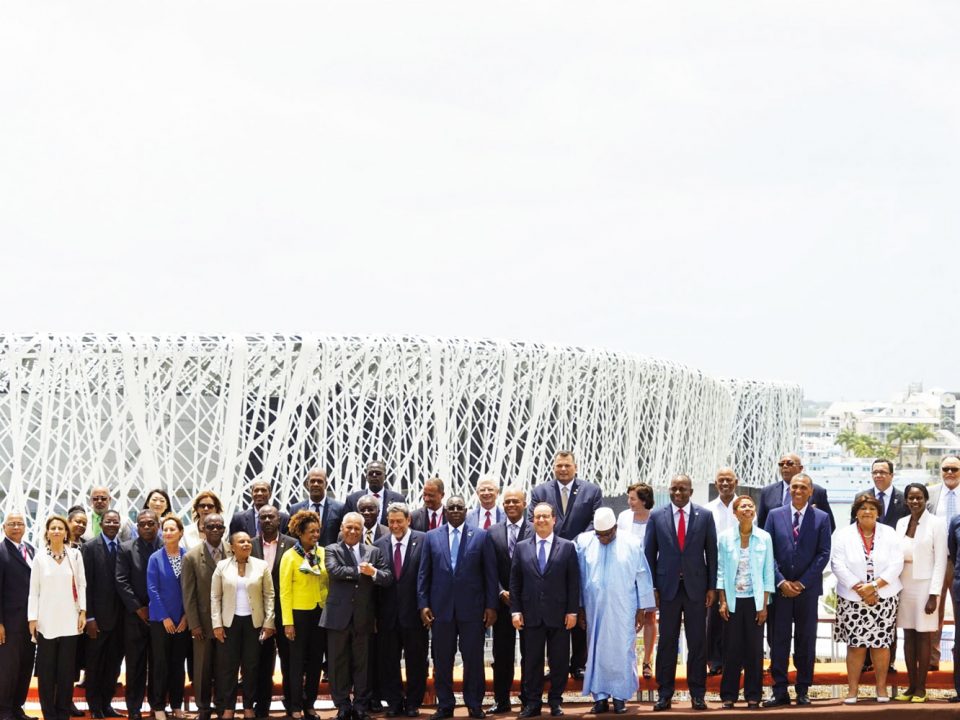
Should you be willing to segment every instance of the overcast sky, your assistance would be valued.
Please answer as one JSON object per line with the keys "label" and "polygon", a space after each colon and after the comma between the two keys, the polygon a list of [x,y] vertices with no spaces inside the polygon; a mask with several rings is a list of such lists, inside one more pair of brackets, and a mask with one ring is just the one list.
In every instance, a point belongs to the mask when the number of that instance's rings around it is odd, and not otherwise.
{"label": "overcast sky", "polygon": [[0,228],[4,251],[0,296],[3,330],[207,332],[263,331],[487,337],[598,347],[678,361],[712,374],[798,382],[809,399],[884,398],[916,379],[931,387],[960,388],[957,279],[960,202],[960,4],[953,2],[481,2],[91,2],[5,2],[0,15]]}

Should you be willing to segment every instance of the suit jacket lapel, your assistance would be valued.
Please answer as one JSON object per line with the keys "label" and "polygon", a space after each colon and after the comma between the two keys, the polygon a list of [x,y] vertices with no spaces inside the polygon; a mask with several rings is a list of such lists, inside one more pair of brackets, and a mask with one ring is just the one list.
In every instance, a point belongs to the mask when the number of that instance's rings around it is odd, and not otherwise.
{"label": "suit jacket lapel", "polygon": [[[402,571],[405,575],[410,567],[411,559],[418,542],[417,539],[411,536],[408,542],[407,548],[402,565]],[[393,555],[391,552],[391,568]],[[392,539],[390,543],[395,544]]]}

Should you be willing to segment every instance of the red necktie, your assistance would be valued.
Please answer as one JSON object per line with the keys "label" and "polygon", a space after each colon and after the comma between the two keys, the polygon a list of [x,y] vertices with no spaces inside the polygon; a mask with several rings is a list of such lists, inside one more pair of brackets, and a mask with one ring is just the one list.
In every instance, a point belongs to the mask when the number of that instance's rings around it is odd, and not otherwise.
{"label": "red necktie", "polygon": [[491,514],[489,510],[487,510],[486,513],[486,517],[483,529],[489,529],[489,528],[491,524]]}
{"label": "red necktie", "polygon": [[685,544],[685,525],[684,512],[681,508],[679,511],[680,515],[677,531],[679,548],[683,551]]}
{"label": "red necktie", "polygon": [[395,545],[395,550],[393,558],[395,578],[399,579],[402,576],[402,571],[401,542],[397,542]]}
{"label": "red necktie", "polygon": [[436,511],[432,512],[431,513],[430,525],[429,529],[436,529],[437,525]]}

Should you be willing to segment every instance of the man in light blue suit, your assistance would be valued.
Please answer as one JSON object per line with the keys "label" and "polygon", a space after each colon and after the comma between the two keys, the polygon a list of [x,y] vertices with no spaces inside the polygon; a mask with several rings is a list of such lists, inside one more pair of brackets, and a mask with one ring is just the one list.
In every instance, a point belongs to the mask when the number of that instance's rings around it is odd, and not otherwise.
{"label": "man in light blue suit", "polygon": [[483,657],[484,630],[495,623],[499,589],[497,567],[493,544],[485,530],[467,527],[465,523],[466,507],[463,497],[454,494],[446,502],[447,523],[426,534],[418,575],[418,604],[423,624],[433,630],[434,676],[438,707],[430,720],[442,720],[453,717],[455,702],[453,691],[453,670],[458,638],[463,665],[463,696],[470,718],[485,718],[482,704],[485,688]]}
{"label": "man in light blue suit", "polygon": [[830,515],[809,503],[813,493],[813,481],[807,474],[800,473],[791,477],[791,504],[770,510],[764,528],[773,541],[775,583],[777,590],[773,600],[770,646],[771,650],[771,673],[774,683],[772,697],[763,703],[766,708],[790,705],[787,687],[787,663],[792,639],[794,644],[794,664],[796,668],[797,706],[810,706],[808,690],[813,678],[818,616],[818,601],[822,591],[822,573],[830,558],[831,546],[831,530]]}

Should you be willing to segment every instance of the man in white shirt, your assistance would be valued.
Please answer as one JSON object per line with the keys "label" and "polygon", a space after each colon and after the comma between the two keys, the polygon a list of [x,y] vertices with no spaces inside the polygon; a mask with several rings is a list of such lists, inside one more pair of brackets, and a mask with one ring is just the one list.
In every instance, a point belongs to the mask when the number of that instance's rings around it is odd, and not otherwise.
{"label": "man in white shirt", "polygon": [[504,511],[497,505],[500,489],[498,480],[492,476],[484,476],[477,482],[476,491],[479,504],[468,512],[466,523],[470,526],[488,530],[493,525],[504,520]]}
{"label": "man in white shirt", "polygon": [[[714,482],[719,495],[706,505],[713,515],[718,538],[724,530],[739,524],[732,509],[738,485],[737,475],[732,467],[723,467],[717,471]],[[719,603],[714,603],[707,612],[707,666],[709,675],[720,675],[722,671],[722,639],[723,621],[719,613]]]}
{"label": "man in white shirt", "polygon": [[[928,511],[944,519],[948,527],[952,519],[960,510],[960,457],[948,454],[941,459],[941,473],[942,483],[929,489]],[[939,670],[941,639],[946,595],[950,590],[951,602],[955,602],[951,588],[954,576],[954,565],[948,562],[938,609],[940,630],[934,633],[931,643],[931,670]]]}
{"label": "man in white shirt", "polygon": [[424,482],[422,497],[424,505],[411,514],[411,528],[423,532],[435,529],[446,523],[446,514],[443,506],[444,502],[445,488],[443,480],[437,477],[433,477]]}

